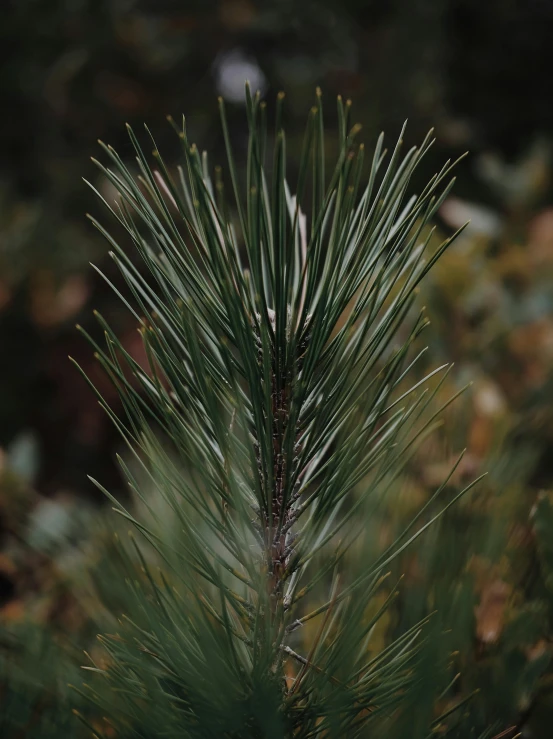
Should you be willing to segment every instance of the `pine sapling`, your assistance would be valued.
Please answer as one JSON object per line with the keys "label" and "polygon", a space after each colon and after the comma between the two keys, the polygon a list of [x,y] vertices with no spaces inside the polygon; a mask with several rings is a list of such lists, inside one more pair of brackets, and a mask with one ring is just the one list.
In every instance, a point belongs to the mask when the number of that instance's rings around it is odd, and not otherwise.
{"label": "pine sapling", "polygon": [[[102,637],[106,660],[90,668],[99,675],[89,690],[106,718],[106,737],[355,737],[387,720],[412,686],[425,623],[417,624],[378,651],[372,643],[373,629],[396,591],[385,583],[389,566],[463,491],[436,510],[436,500],[447,486],[447,479],[399,537],[379,553],[367,535],[367,504],[394,485],[418,443],[434,429],[433,399],[449,368],[441,367],[407,388],[408,375],[420,357],[410,350],[427,322],[416,306],[417,285],[455,237],[436,248],[428,225],[451,189],[449,161],[418,195],[408,196],[411,176],[433,142],[430,134],[402,157],[400,140],[387,160],[381,135],[366,167],[358,126],[350,126],[350,104],[338,99],[339,149],[332,171],[327,172],[321,93],[310,113],[294,185],[289,185],[286,139],[281,123],[283,96],[277,98],[275,134],[269,132],[265,104],[247,89],[248,155],[244,173],[235,166],[223,104],[220,109],[227,152],[227,169],[211,168],[207,156],[188,141],[185,122],[174,127],[182,145],[182,164],[175,168],[166,164],[153,141],[152,165],[132,129],[129,134],[136,153],[137,175],[110,146],[101,145],[110,164],[97,166],[119,195],[114,206],[102,199],[133,251],[95,219],[91,220],[109,242],[127,290],[118,294],[140,328],[147,364],[134,358],[99,314],[107,345],[96,347],[98,358],[120,394],[121,413],[99,397],[129,448],[121,464],[128,483],[143,507],[141,516],[104,490],[136,533],[121,548],[121,586],[129,601],[114,634]],[[383,589],[389,593],[382,606],[373,605]]]}

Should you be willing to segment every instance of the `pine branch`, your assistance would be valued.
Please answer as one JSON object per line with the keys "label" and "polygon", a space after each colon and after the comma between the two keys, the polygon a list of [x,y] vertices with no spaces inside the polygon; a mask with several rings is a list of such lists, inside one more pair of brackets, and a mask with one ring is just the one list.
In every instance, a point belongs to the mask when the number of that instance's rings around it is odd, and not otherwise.
{"label": "pine branch", "polygon": [[[105,640],[111,663],[104,673],[114,695],[124,696],[127,712],[112,702],[109,714],[119,736],[134,736],[138,725],[150,736],[358,736],[367,723],[398,705],[412,681],[425,623],[416,625],[375,656],[368,647],[375,620],[366,621],[366,611],[385,580],[383,570],[437,518],[434,501],[444,493],[447,481],[396,541],[374,561],[361,534],[367,501],[394,483],[416,447],[433,428],[434,416],[427,417],[434,375],[445,377],[445,366],[405,390],[406,381],[423,354],[412,357],[411,348],[427,322],[415,306],[417,286],[453,239],[436,247],[428,225],[452,186],[448,162],[418,196],[408,196],[411,176],[432,144],[431,135],[401,158],[401,136],[386,167],[382,136],[377,142],[364,187],[365,147],[356,143],[360,126],[350,126],[350,103],[338,99],[339,151],[332,173],[327,174],[321,93],[309,115],[295,187],[287,182],[286,137],[282,127],[283,96],[278,96],[272,167],[268,168],[270,135],[263,101],[246,90],[249,137],[245,193],[233,156],[224,107],[220,104],[233,202],[227,202],[222,169],[212,179],[208,157],[188,141],[185,123],[177,130],[185,163],[174,172],[164,163],[153,140],[155,166],[150,166],[136,135],[129,129],[139,175],[135,176],[111,147],[102,146],[112,165],[96,165],[118,192],[118,203],[106,206],[142,261],[139,266],[110,231],[91,219],[109,242],[129,294],[120,296],[137,320],[148,361],[146,370],[132,358],[100,315],[107,349],[95,346],[100,361],[120,394],[122,417],[102,402],[121,432],[144,477],[171,512],[175,531],[167,531],[128,465],[122,467],[130,485],[151,512],[144,521],[109,496],[117,510],[139,531],[144,542],[136,552],[143,576],[129,573],[133,615],[124,621],[125,638]],[[315,639],[301,648],[297,644],[304,623],[321,616]],[[163,564],[162,577],[149,572],[150,554]],[[307,594],[317,594],[320,605],[309,608]],[[328,598],[321,592],[332,582]]]}

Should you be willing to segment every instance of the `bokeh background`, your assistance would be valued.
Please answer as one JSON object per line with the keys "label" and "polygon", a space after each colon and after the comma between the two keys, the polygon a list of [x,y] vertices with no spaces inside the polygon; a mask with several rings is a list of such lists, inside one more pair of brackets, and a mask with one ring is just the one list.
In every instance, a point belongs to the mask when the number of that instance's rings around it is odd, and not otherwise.
{"label": "bokeh background", "polygon": [[216,99],[225,98],[238,162],[247,149],[243,80],[262,91],[270,108],[277,92],[285,89],[290,158],[298,151],[316,85],[323,89],[330,133],[335,125],[335,95],[351,98],[368,146],[384,128],[391,143],[407,118],[407,144],[418,142],[433,125],[438,139],[422,174],[431,175],[444,160],[470,152],[457,171],[457,186],[439,215],[438,228],[448,234],[470,218],[471,224],[421,290],[433,324],[427,335],[431,364],[456,361],[445,393],[473,379],[473,388],[447,416],[447,441],[411,465],[401,492],[378,521],[378,531],[396,526],[423,500],[458,450],[469,447],[457,483],[487,469],[491,473],[476,495],[442,523],[422,549],[403,562],[407,575],[401,608],[387,626],[392,631],[441,602],[444,623],[453,629],[465,694],[480,688],[471,716],[474,725],[516,726],[525,736],[548,737],[553,716],[553,669],[550,664],[553,618],[553,423],[553,189],[551,177],[553,130],[550,78],[553,67],[553,4],[548,0],[301,0],[2,0],[0,14],[0,628],[13,631],[29,621],[47,631],[78,632],[84,620],[62,583],[65,564],[89,537],[89,521],[104,503],[86,476],[91,473],[115,493],[124,494],[114,457],[121,443],[82,379],[66,358],[70,354],[101,384],[89,347],[74,330],[78,322],[96,336],[92,310],[98,308],[117,329],[129,351],[140,357],[140,344],[135,325],[89,263],[115,279],[106,246],[84,216],[100,209],[83,176],[108,197],[110,192],[89,159],[99,154],[98,138],[114,146],[124,158],[131,155],[125,123],[138,130],[146,122],[167,159],[178,156],[178,144],[165,116],[186,114],[190,138],[221,162],[224,156]]}

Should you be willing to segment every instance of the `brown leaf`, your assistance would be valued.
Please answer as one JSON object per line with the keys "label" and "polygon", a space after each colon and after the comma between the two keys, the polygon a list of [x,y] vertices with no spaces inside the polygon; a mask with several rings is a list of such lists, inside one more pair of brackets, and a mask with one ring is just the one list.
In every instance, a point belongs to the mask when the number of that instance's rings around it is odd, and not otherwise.
{"label": "brown leaf", "polygon": [[535,268],[539,268],[553,264],[553,208],[548,208],[536,216],[530,225],[526,253]]}
{"label": "brown leaf", "polygon": [[48,327],[60,324],[76,315],[84,306],[89,296],[90,290],[87,280],[83,275],[77,274],[68,277],[60,286],[56,285],[54,275],[50,272],[43,271],[36,274],[33,280],[30,297],[30,312],[35,323],[42,327]]}
{"label": "brown leaf", "polygon": [[494,580],[485,587],[482,592],[480,604],[475,608],[476,624],[476,633],[479,640],[484,643],[495,643],[499,638],[503,629],[506,605],[511,592],[511,587],[505,582],[501,580]]}

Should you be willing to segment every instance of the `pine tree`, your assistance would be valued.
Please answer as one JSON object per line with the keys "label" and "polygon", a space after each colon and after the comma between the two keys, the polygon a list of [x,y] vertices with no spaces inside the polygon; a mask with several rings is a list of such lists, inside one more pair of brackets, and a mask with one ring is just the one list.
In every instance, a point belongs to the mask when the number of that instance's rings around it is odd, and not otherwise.
{"label": "pine tree", "polygon": [[[101,145],[111,164],[97,166],[119,194],[114,207],[104,200],[120,231],[114,234],[92,218],[113,249],[111,254],[128,288],[119,295],[138,323],[147,362],[132,357],[103,316],[97,316],[105,335],[105,347],[94,342],[98,359],[119,392],[122,414],[100,397],[129,450],[120,465],[143,510],[140,514],[100,486],[134,533],[117,550],[125,608],[114,634],[102,636],[104,658],[88,667],[96,676],[87,690],[106,718],[105,737],[356,737],[383,726],[420,682],[428,620],[407,629],[391,643],[375,647],[374,630],[397,590],[387,579],[388,565],[469,487],[437,506],[448,477],[393,544],[383,551],[363,534],[371,506],[394,485],[410,456],[437,423],[432,401],[448,370],[440,367],[404,391],[405,381],[421,356],[410,351],[427,321],[416,305],[417,285],[455,237],[429,253],[433,231],[427,226],[451,189],[449,161],[417,196],[408,196],[411,177],[432,143],[431,134],[402,157],[401,136],[387,163],[381,135],[366,168],[358,126],[350,127],[350,104],[338,99],[339,147],[334,169],[327,173],[321,94],[310,112],[294,187],[288,183],[282,95],[277,96],[275,135],[269,132],[265,103],[246,90],[249,137],[245,184],[235,167],[224,107],[219,103],[228,161],[225,175],[188,141],[185,123],[174,126],[182,145],[183,165],[172,171],[155,146],[151,165],[135,133],[129,129],[139,171],[137,177],[110,146]],[[431,716],[435,725],[447,725],[446,717]]]}

